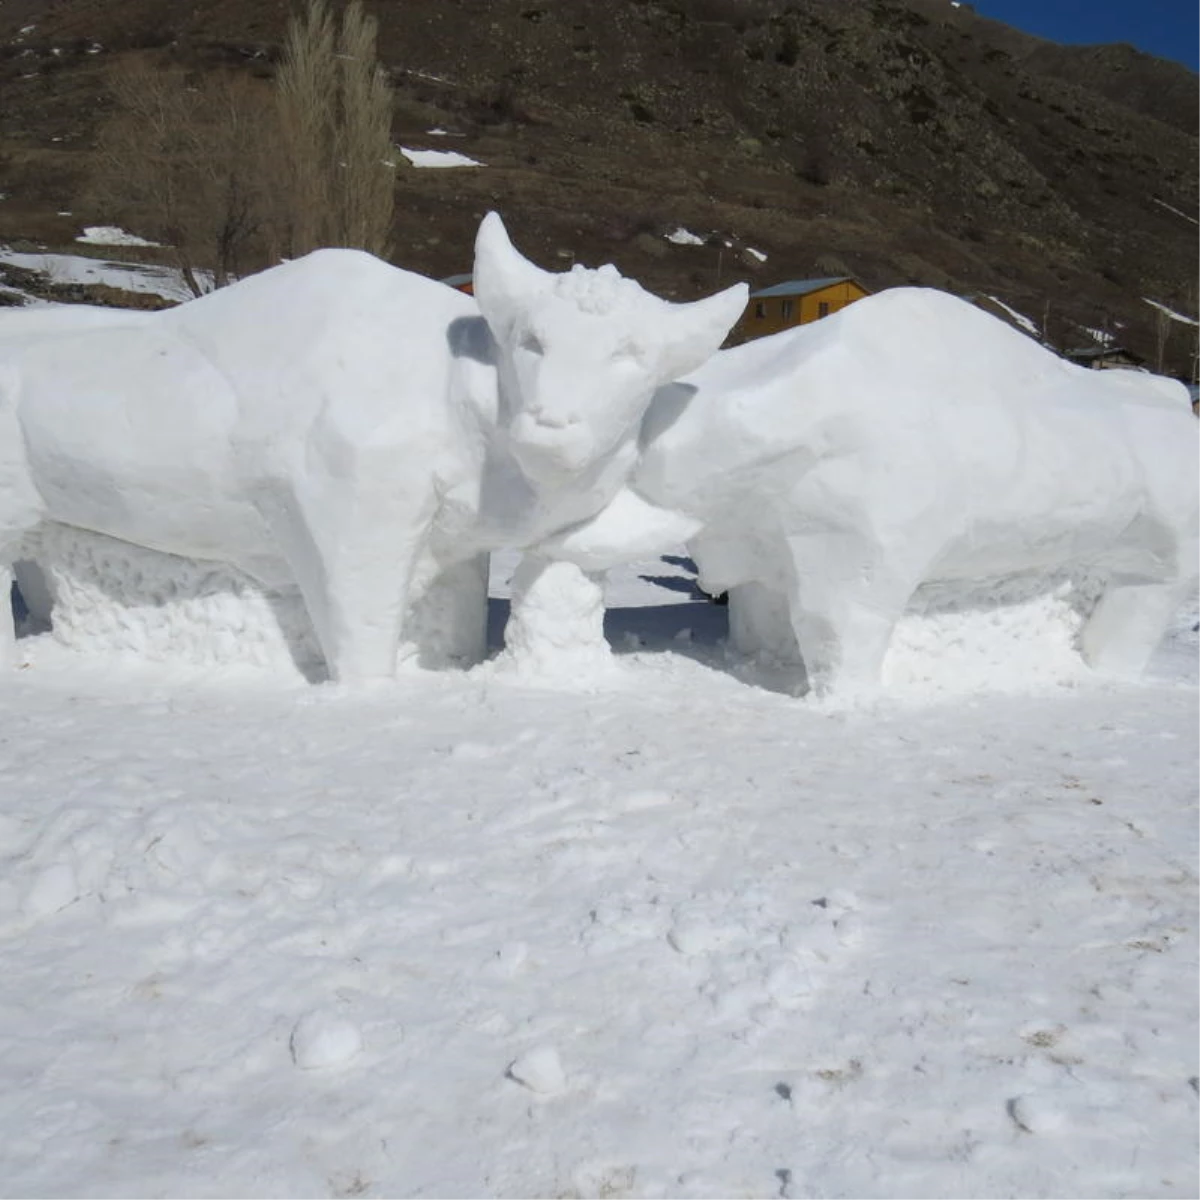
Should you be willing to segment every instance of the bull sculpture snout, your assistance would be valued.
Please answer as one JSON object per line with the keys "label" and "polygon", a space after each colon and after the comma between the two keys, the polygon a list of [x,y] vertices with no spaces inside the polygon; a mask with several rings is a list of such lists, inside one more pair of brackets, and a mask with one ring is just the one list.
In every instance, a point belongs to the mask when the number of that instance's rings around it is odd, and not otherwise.
{"label": "bull sculpture snout", "polygon": [[551,430],[563,430],[581,423],[582,419],[577,411],[564,409],[554,409],[537,406],[529,408],[526,414],[537,428]]}

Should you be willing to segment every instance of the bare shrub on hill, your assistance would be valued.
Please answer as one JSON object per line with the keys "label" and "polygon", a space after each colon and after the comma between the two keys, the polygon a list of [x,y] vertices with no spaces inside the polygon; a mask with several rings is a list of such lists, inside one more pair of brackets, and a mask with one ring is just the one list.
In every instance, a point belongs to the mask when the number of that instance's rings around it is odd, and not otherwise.
{"label": "bare shrub on hill", "polygon": [[96,167],[92,179],[92,197],[101,212],[171,248],[187,284],[196,296],[206,290],[201,268],[210,269],[215,287],[241,275],[258,255],[264,217],[261,148],[269,142],[260,104],[255,102],[252,85],[245,79],[222,74],[192,82],[179,68],[155,68],[140,62],[122,65],[109,79],[117,110],[98,138]]}
{"label": "bare shrub on hill", "polygon": [[207,290],[206,270],[217,288],[282,257],[296,257],[322,246],[356,247],[385,256],[393,214],[395,166],[391,137],[392,96],[383,71],[375,59],[376,27],[357,0],[351,0],[338,27],[322,0],[310,0],[304,15],[291,21],[272,99],[257,80],[220,71],[194,78],[175,66],[155,67],[141,60],[121,65],[109,76],[115,111],[99,135],[90,197],[96,208],[118,222],[170,247],[189,287],[196,296]]}

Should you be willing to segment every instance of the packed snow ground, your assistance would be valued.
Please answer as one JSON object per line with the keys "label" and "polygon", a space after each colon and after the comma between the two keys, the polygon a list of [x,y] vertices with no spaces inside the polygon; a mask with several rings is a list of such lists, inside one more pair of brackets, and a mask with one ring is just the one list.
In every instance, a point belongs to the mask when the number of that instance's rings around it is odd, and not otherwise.
{"label": "packed snow ground", "polygon": [[[1016,695],[931,686],[843,709],[771,691],[769,674],[729,663],[720,644],[726,612],[697,598],[687,560],[675,555],[617,573],[609,587],[609,637],[622,653],[612,676],[553,691],[494,670],[416,674],[360,694],[266,674],[86,659],[41,636],[20,643],[26,668],[0,679],[0,924],[5,968],[0,985],[0,1189],[12,1196],[1187,1196],[1196,1195],[1196,946],[1197,646],[1194,609],[1182,614],[1143,684],[1049,673]],[[1054,621],[1046,615],[1012,636],[1061,659]],[[512,558],[494,562],[495,635]],[[943,648],[923,646],[931,678]]]}

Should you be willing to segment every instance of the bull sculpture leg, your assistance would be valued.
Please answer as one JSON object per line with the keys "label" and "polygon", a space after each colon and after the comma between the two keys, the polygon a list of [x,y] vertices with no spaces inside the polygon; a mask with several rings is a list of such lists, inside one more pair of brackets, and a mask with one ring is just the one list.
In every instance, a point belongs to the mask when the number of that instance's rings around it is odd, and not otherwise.
{"label": "bull sculpture leg", "polygon": [[15,625],[11,597],[14,580],[14,575],[11,565],[6,562],[0,562],[0,668],[11,666],[15,660]]}
{"label": "bull sculpture leg", "polygon": [[1179,524],[1145,512],[1126,532],[1126,553],[1135,552],[1142,560],[1143,575],[1136,567],[1109,580],[1107,587],[1080,633],[1080,650],[1086,662],[1095,669],[1134,678],[1145,668],[1175,612],[1195,586],[1197,549],[1194,535],[1186,532],[1186,518]]}
{"label": "bull sculpture leg", "polygon": [[1172,617],[1187,594],[1190,583],[1161,583],[1112,585],[1104,593],[1080,633],[1080,646],[1084,659],[1093,669],[1133,677],[1139,675],[1145,668]]}
{"label": "bull sculpture leg", "polygon": [[742,653],[770,658],[782,664],[799,666],[801,657],[792,625],[787,594],[756,581],[750,581],[733,587],[729,591],[728,615],[730,640],[734,648]]}
{"label": "bull sculpture leg", "polygon": [[25,552],[28,537],[40,526],[44,515],[41,500],[29,476],[24,457],[22,434],[16,416],[16,406],[19,390],[16,372],[0,365],[0,666],[9,666],[15,659],[15,627],[11,601],[15,561]]}
{"label": "bull sculpture leg", "polygon": [[787,538],[787,547],[798,582],[791,596],[791,621],[812,691],[820,693],[848,693],[875,688],[880,682],[882,666],[896,625],[920,581],[919,572],[897,570],[866,538],[851,534],[821,534]]}
{"label": "bull sculpture leg", "polygon": [[421,500],[398,489],[395,476],[381,478],[381,472],[364,468],[351,479],[320,480],[304,491],[289,487],[261,497],[257,503],[290,567],[303,598],[331,678],[340,682],[356,682],[393,677],[413,569],[432,516],[432,496]]}
{"label": "bull sculpture leg", "polygon": [[19,586],[35,576],[40,588],[36,595],[32,588],[21,587],[22,596],[34,617],[49,621],[50,597],[45,588],[45,580],[40,571],[31,561],[20,561],[29,551],[29,535],[24,531],[9,533],[0,530],[0,669],[12,665],[16,659],[16,629],[12,595],[15,583]]}

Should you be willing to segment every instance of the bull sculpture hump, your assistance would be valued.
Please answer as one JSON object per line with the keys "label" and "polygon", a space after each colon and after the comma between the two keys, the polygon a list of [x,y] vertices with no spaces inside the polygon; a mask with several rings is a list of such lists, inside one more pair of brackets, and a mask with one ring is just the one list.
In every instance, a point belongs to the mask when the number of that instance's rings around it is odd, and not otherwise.
{"label": "bull sculpture hump", "polygon": [[[486,553],[501,546],[526,547],[599,512],[617,495],[636,463],[640,423],[657,388],[694,369],[714,353],[745,305],[744,285],[692,304],[671,304],[652,296],[610,268],[557,275],[541,271],[515,251],[497,214],[487,215],[476,238],[475,299],[352,250],[321,250],[175,309],[121,321],[42,321],[33,336],[0,333],[0,594],[7,595],[14,560],[37,557],[39,532],[53,525],[85,530],[173,555],[231,565],[267,587],[297,587],[332,678],[349,681],[391,676],[416,601],[439,588],[454,592],[444,649],[458,659],[482,654],[486,609]],[[0,614],[0,657],[12,652],[13,632],[7,612]]]}

